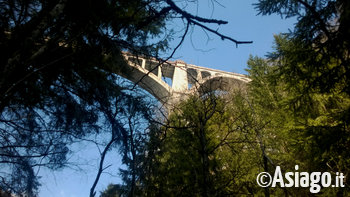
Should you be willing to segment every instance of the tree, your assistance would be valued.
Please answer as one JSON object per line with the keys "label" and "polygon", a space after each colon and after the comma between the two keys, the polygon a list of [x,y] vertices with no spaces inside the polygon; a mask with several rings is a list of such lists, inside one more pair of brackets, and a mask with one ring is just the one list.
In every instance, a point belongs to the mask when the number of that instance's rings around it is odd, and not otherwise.
{"label": "tree", "polygon": [[5,171],[1,171],[0,189],[7,191],[34,196],[39,183],[33,168],[40,167],[48,167],[54,169],[64,167],[68,150],[67,145],[75,138],[79,138],[90,133],[99,132],[100,128],[98,124],[105,108],[111,108],[115,105],[116,97],[122,94],[122,88],[118,82],[116,73],[126,72],[122,51],[129,51],[136,55],[140,54],[157,57],[160,52],[166,50],[171,34],[167,32],[166,23],[174,18],[180,17],[184,19],[185,27],[183,36],[179,44],[181,44],[190,26],[197,25],[221,37],[239,44],[250,42],[241,42],[226,36],[206,26],[206,24],[224,24],[228,22],[212,19],[207,19],[192,15],[179,7],[172,0],[104,1],[89,0],[85,1],[69,1],[65,0],[43,1],[34,0],[30,1],[5,0],[0,2],[0,48],[3,53],[0,58],[0,143],[1,147],[0,164]]}
{"label": "tree", "polygon": [[[259,145],[260,146],[261,156],[260,160],[263,171],[273,174],[276,166],[280,166],[285,171],[294,171],[295,164],[298,164],[302,168],[304,163],[302,159],[299,157],[301,153],[299,147],[294,146],[294,143],[297,139],[290,132],[291,128],[297,127],[294,121],[292,112],[286,104],[286,99],[289,98],[290,92],[286,88],[286,84],[278,77],[278,67],[272,63],[265,59],[251,56],[247,63],[249,76],[252,81],[248,85],[248,106],[250,110],[244,109],[250,113],[245,118],[248,122],[247,124],[256,134]],[[280,188],[266,188],[264,190],[264,196],[274,196],[291,195],[304,196],[309,194],[308,189]]]}
{"label": "tree", "polygon": [[128,196],[138,196],[142,195],[141,180],[144,173],[143,164],[147,155],[146,145],[148,141],[149,137],[150,127],[152,127],[153,121],[154,106],[149,103],[145,101],[144,97],[139,97],[138,99],[134,99],[129,105],[124,107],[125,118],[122,119],[126,126],[125,126],[127,131],[123,137],[123,142],[121,146],[120,151],[122,155],[122,162],[126,165],[126,169],[120,169],[120,173],[122,177],[123,181],[123,190],[120,191],[120,193]]}
{"label": "tree", "polygon": [[[349,97],[343,94],[308,93],[308,100],[303,100],[299,103],[292,102],[302,96],[296,89],[291,89],[288,83],[281,77],[279,64],[273,61],[270,61],[255,57],[251,57],[248,62],[249,68],[249,75],[252,80],[249,86],[251,100],[251,104],[254,108],[254,120],[263,123],[264,146],[266,146],[266,154],[269,159],[268,165],[273,168],[277,165],[286,170],[293,171],[294,165],[299,165],[299,168],[309,172],[322,171],[328,171],[335,174],[338,171],[347,174],[348,158],[347,142],[349,137],[344,130],[344,121],[340,119],[338,115],[345,109],[349,107]],[[321,193],[325,196],[338,195],[345,195],[347,191],[342,188],[323,188]],[[309,195],[308,189],[283,188],[286,195]],[[301,82],[300,85],[305,84]]]}
{"label": "tree", "polygon": [[306,83],[303,88],[304,92],[316,91],[321,92],[332,92],[335,90],[349,94],[349,71],[348,67],[349,63],[349,37],[350,29],[348,25],[349,19],[349,2],[344,0],[337,0],[325,1],[313,0],[309,1],[301,0],[295,0],[279,1],[261,0],[256,4],[256,9],[263,15],[275,13],[279,14],[283,17],[297,17],[298,22],[295,25],[294,30],[286,35],[290,39],[289,46],[282,48],[278,41],[276,43],[276,51],[269,56],[274,59],[280,58],[286,79],[295,84],[302,80]]}
{"label": "tree", "polygon": [[102,192],[100,196],[103,197],[118,197],[122,196],[122,192],[119,191],[123,191],[123,186],[119,185],[114,185],[110,184],[105,191]]}
{"label": "tree", "polygon": [[[235,101],[233,105],[222,104],[220,99],[206,100],[215,97],[193,98],[180,105],[180,110],[175,112],[170,119],[170,124],[159,132],[155,132],[150,144],[152,155],[150,159],[155,167],[149,167],[150,173],[144,183],[148,195],[161,195],[172,194],[198,196],[226,194],[247,194],[271,196],[291,195],[302,196],[310,195],[308,188],[260,188],[255,186],[255,179],[258,172],[265,171],[272,173],[277,164],[287,171],[294,171],[294,165],[298,164],[300,168],[310,172],[324,171],[349,173],[349,85],[349,8],[349,1],[293,0],[261,0],[255,5],[261,14],[277,13],[284,17],[297,17],[298,21],[294,30],[287,34],[276,36],[275,50],[265,59],[251,57],[248,62],[250,82],[247,95],[230,98]],[[345,196],[349,190],[342,188],[322,188],[321,196]],[[229,142],[242,136],[230,135],[233,133],[244,134],[245,143],[241,146],[236,144],[229,146],[225,143],[221,147],[220,142]],[[223,130],[225,123],[236,126],[238,132],[229,132],[227,140],[218,132]],[[233,179],[233,187],[219,188],[225,181]],[[216,145],[220,147],[210,155],[208,150]],[[235,168],[243,163],[250,169]],[[229,122],[238,115],[239,119],[234,122]],[[229,163],[227,170],[222,167]],[[235,177],[241,173],[248,175]],[[238,113],[229,114],[230,110]],[[251,148],[246,152],[245,147]],[[233,151],[238,149],[242,152]]]}
{"label": "tree", "polygon": [[250,195],[257,194],[262,190],[256,186],[255,181],[258,170],[261,166],[260,159],[261,152],[256,136],[253,125],[248,122],[253,118],[247,118],[252,112],[245,101],[246,97],[243,90],[238,91],[224,96],[213,92],[200,96],[193,96],[179,105],[177,110],[172,113],[169,118],[169,123],[162,127],[160,132],[156,133],[155,137],[150,141],[151,148],[156,145],[156,151],[153,151],[152,157],[152,161],[148,176],[143,181],[146,196],[178,195],[183,196],[214,196],[237,195]]}
{"label": "tree", "polygon": [[[349,116],[350,109],[349,102],[350,93],[349,88],[349,45],[350,29],[348,24],[349,20],[349,2],[341,0],[333,1],[319,1],[315,0],[309,1],[298,0],[284,1],[272,1],[262,0],[255,5],[261,14],[277,13],[284,17],[297,17],[298,21],[293,31],[284,35],[276,36],[275,51],[268,56],[277,69],[276,76],[280,78],[277,82],[285,84],[285,92],[287,96],[284,100],[287,106],[286,110],[291,110],[294,123],[289,133],[294,140],[296,146],[294,150],[300,152],[300,160],[305,161],[310,171],[321,170],[335,172],[342,172],[347,175],[349,174],[349,163],[350,159],[349,150],[350,131],[348,125],[350,121]],[[345,192],[339,189],[337,195],[341,195]]]}
{"label": "tree", "polygon": [[[113,105],[113,108],[103,107],[105,127],[111,128],[106,130],[107,134],[110,134],[110,138],[103,145],[103,150],[99,152],[101,157],[100,159],[99,168],[94,182],[90,190],[90,196],[92,197],[96,195],[95,189],[104,170],[105,170],[112,165],[105,165],[104,162],[108,152],[115,148],[119,148],[119,151],[122,157],[122,162],[126,165],[126,169],[120,170],[121,172],[122,178],[125,184],[123,193],[134,196],[136,192],[136,187],[138,179],[140,165],[144,156],[144,143],[146,143],[148,134],[147,133],[148,127],[152,119],[153,108],[152,103],[142,90],[138,90],[138,94],[130,92],[130,89],[127,89],[115,99],[118,105]],[[90,140],[97,144],[100,150],[100,143],[96,142],[96,140]],[[134,85],[128,82],[128,84],[131,88]]]}

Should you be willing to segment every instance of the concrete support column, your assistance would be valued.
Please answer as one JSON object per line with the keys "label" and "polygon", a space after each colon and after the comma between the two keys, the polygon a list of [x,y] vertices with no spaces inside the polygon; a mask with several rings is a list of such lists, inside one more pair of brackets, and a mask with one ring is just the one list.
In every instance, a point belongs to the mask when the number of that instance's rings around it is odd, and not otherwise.
{"label": "concrete support column", "polygon": [[181,61],[176,61],[175,63],[174,74],[173,72],[172,87],[173,91],[179,93],[184,93],[187,91],[188,87],[188,82],[187,75],[186,66],[185,62]]}
{"label": "concrete support column", "polygon": [[142,63],[141,67],[144,69],[145,69],[146,59],[142,58]]}
{"label": "concrete support column", "polygon": [[160,80],[162,77],[162,73],[161,66],[160,64],[157,69],[158,71],[157,75]]}

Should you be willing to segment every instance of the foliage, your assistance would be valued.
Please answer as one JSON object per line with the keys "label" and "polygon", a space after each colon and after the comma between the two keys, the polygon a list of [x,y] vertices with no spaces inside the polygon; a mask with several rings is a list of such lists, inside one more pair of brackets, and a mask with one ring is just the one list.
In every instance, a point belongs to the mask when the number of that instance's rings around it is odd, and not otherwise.
{"label": "foliage", "polygon": [[[344,126],[345,121],[339,118],[345,109],[349,109],[349,97],[345,94],[338,94],[314,93],[308,95],[308,100],[304,100],[299,103],[292,103],[299,97],[303,95],[291,88],[280,76],[281,71],[278,64],[256,57],[251,57],[248,62],[249,66],[249,73],[253,81],[249,85],[252,98],[252,104],[255,108],[255,120],[265,122],[264,133],[267,147],[266,153],[270,159],[270,163],[271,167],[278,165],[283,169],[293,171],[294,165],[299,165],[299,168],[309,172],[322,171],[326,171],[334,173],[339,172],[348,173],[349,157],[348,152],[348,140],[350,139]],[[320,194],[325,196],[334,195],[340,195],[347,191],[342,188],[323,188]],[[307,189],[285,188],[285,193],[296,195],[308,195],[309,191]]]}
{"label": "foliage", "polygon": [[303,82],[303,85],[298,87],[305,95],[309,92],[333,93],[342,92],[349,94],[349,50],[349,37],[350,29],[348,24],[349,18],[349,2],[341,0],[323,1],[314,0],[310,1],[298,0],[277,1],[261,0],[255,5],[260,14],[268,14],[277,13],[284,17],[297,17],[298,20],[293,31],[285,35],[286,39],[276,37],[276,42],[275,51],[269,55],[270,58],[279,61],[285,80],[290,82],[291,87]]}
{"label": "foliage", "polygon": [[[308,171],[318,171],[343,172],[345,176],[349,174],[349,163],[350,159],[349,150],[350,131],[348,126],[350,121],[349,90],[349,39],[350,35],[349,20],[349,2],[341,0],[333,1],[320,1],[316,0],[306,1],[300,0],[272,1],[262,0],[255,5],[261,14],[268,14],[277,13],[284,17],[297,17],[298,21],[293,31],[283,35],[275,36],[275,42],[274,51],[269,55],[270,63],[275,69],[275,75],[267,78],[275,80],[277,84],[282,84],[281,105],[283,111],[289,113],[289,121],[286,134],[290,139],[290,149],[293,157],[297,158],[299,162],[303,163]],[[335,193],[326,193],[333,189],[329,189],[323,195],[335,195]],[[338,189],[338,196],[347,190]]]}
{"label": "foliage", "polygon": [[101,193],[100,197],[119,197],[121,196],[121,192],[119,192],[123,190],[123,186],[116,184],[117,185],[111,184],[106,188],[107,189],[102,192]]}
{"label": "foliage", "polygon": [[[207,94],[200,97],[193,96],[178,105],[178,110],[171,114],[165,126],[151,131],[150,139],[147,145],[147,155],[144,159],[142,175],[138,186],[142,195],[147,196],[179,195],[184,196],[258,195],[273,196],[290,195],[305,196],[310,194],[309,188],[262,188],[257,186],[256,177],[259,172],[266,171],[273,174],[276,166],[280,166],[285,171],[295,171],[294,166],[298,164],[303,171],[329,171],[333,173],[337,171],[347,173],[348,152],[346,143],[339,143],[339,140],[346,140],[350,138],[344,135],[335,135],[331,132],[341,131],[343,122],[333,114],[338,114],[349,106],[349,99],[346,95],[318,93],[309,94],[311,100],[305,101],[309,106],[291,105],[291,101],[301,95],[295,89],[291,89],[281,76],[281,72],[279,63],[252,56],[248,62],[248,73],[252,81],[244,89],[237,89],[228,95]],[[324,196],[337,195],[345,195],[347,191],[342,188],[322,188],[320,195]]]}
{"label": "foliage", "polygon": [[120,193],[130,196],[139,196],[142,194],[139,187],[141,179],[143,175],[143,164],[147,155],[146,144],[148,141],[151,124],[152,120],[153,106],[149,103],[144,100],[144,98],[140,98],[124,107],[125,112],[128,116],[123,120],[119,120],[125,122],[127,133],[123,137],[123,143],[120,151],[123,157],[122,160],[125,165],[126,165],[126,169],[120,169],[120,173],[122,177],[124,185],[123,186],[123,192]]}
{"label": "foliage", "polygon": [[[268,59],[250,57],[247,71],[251,80],[244,91],[220,97],[211,94],[200,97],[194,96],[179,105],[179,110],[172,113],[167,124],[158,131],[152,132],[148,146],[149,156],[145,165],[146,175],[141,184],[146,196],[172,195],[191,196],[254,195],[263,196],[310,196],[309,188],[261,188],[256,185],[256,176],[259,172],[266,171],[273,174],[276,166],[280,166],[285,171],[295,171],[294,166],[299,164],[299,169],[307,172],[327,171],[332,173],[341,172],[348,176],[350,171],[350,149],[349,110],[350,105],[349,88],[349,8],[349,1],[287,0],[261,0],[255,5],[260,14],[278,13],[283,17],[297,17],[298,22],[292,32],[275,36],[274,51],[268,55]],[[322,188],[319,196],[346,196],[349,192],[347,188]],[[344,184],[349,185],[349,180]]]}
{"label": "foliage", "polygon": [[1,172],[1,188],[19,194],[25,193],[29,195],[38,188],[38,181],[32,168],[42,166],[56,169],[64,166],[68,149],[66,145],[73,139],[90,133],[99,132],[100,128],[97,124],[100,120],[99,113],[104,113],[117,105],[123,106],[124,94],[115,74],[122,70],[125,64],[120,50],[131,49],[150,54],[167,44],[161,41],[157,49],[145,42],[149,36],[160,35],[164,20],[164,16],[160,16],[151,21],[140,26],[144,19],[153,18],[158,11],[153,12],[148,8],[156,2],[140,1],[122,1],[118,2],[110,1],[2,1],[0,5],[1,19],[0,23],[1,47],[2,54],[0,59],[1,65],[0,97],[1,126],[1,155],[0,160],[5,172]]}
{"label": "foliage", "polygon": [[[39,183],[33,169],[39,167],[48,167],[52,169],[58,169],[64,166],[66,161],[66,155],[69,151],[67,146],[72,140],[77,139],[89,134],[102,132],[99,122],[112,120],[108,116],[123,107],[124,102],[130,102],[125,97],[132,95],[124,92],[117,79],[117,74],[128,75],[122,53],[126,51],[131,52],[135,55],[153,56],[159,58],[158,54],[168,49],[168,42],[172,37],[172,30],[168,30],[167,23],[174,18],[182,18],[185,26],[183,36],[179,44],[181,44],[191,25],[197,25],[219,36],[223,39],[228,39],[238,44],[244,43],[235,40],[207,27],[206,24],[224,24],[228,22],[219,20],[202,18],[191,14],[180,8],[171,0],[139,0],[135,1],[115,0],[107,0],[99,1],[95,0],[81,1],[56,0],[44,1],[33,0],[29,1],[7,0],[0,2],[0,49],[2,53],[0,60],[0,138],[0,166],[6,170],[0,172],[0,189],[14,193],[34,196]],[[120,128],[111,132],[118,132],[116,136],[122,136]]]}
{"label": "foliage", "polygon": [[162,196],[169,195],[192,196],[212,196],[235,195],[247,195],[255,193],[259,188],[255,187],[254,177],[260,166],[259,160],[260,156],[260,150],[256,143],[255,133],[249,128],[244,118],[248,114],[239,107],[244,102],[243,95],[235,94],[236,101],[227,100],[223,97],[211,93],[201,97],[193,96],[179,105],[179,109],[171,114],[169,118],[169,123],[156,133],[155,137],[150,140],[150,148],[156,149],[151,156],[152,161],[151,166],[144,166],[149,169],[148,176],[143,181],[146,196]]}

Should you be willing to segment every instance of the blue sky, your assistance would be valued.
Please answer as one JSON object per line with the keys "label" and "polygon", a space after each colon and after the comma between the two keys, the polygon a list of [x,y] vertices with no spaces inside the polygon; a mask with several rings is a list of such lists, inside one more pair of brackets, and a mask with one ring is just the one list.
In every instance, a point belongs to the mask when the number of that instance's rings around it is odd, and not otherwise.
{"label": "blue sky", "polygon": [[183,60],[187,63],[207,67],[238,73],[245,74],[246,63],[250,54],[262,57],[272,50],[273,38],[274,34],[284,33],[293,28],[296,19],[281,19],[279,15],[264,16],[258,15],[252,4],[257,2],[257,0],[224,0],[218,1],[225,7],[215,4],[213,8],[210,0],[201,0],[198,7],[187,8],[193,13],[197,12],[199,16],[224,20],[229,22],[227,25],[218,26],[220,32],[237,40],[246,41],[253,41],[253,43],[240,45],[236,48],[235,44],[227,40],[223,41],[218,37],[209,33],[210,41],[199,27],[196,27],[192,34],[187,37],[184,44],[180,47],[173,59],[179,59]]}
{"label": "blue sky", "polygon": [[[217,4],[213,7],[210,0],[200,0],[198,7],[188,7],[187,10],[202,17],[215,18],[225,20],[229,22],[227,25],[221,25],[218,30],[222,33],[238,40],[253,41],[253,44],[239,45],[237,49],[235,44],[229,41],[223,41],[218,37],[209,33],[209,40],[205,33],[199,28],[195,28],[188,36],[183,44],[174,55],[174,60],[181,59],[187,63],[227,71],[245,74],[246,63],[250,55],[264,57],[266,53],[272,51],[273,39],[273,35],[286,32],[292,27],[296,19],[291,19],[285,20],[276,15],[268,16],[257,16],[257,13],[252,4],[257,1],[251,0],[218,0],[225,8]],[[98,163],[98,150],[95,145],[87,144],[81,144],[73,147],[79,152],[71,157],[70,162],[78,165],[56,172],[52,172],[42,169],[40,173],[43,186],[41,187],[39,197],[73,197],[88,196],[90,188],[95,177]],[[99,191],[105,189],[109,183],[113,183],[121,181],[116,170],[121,166],[120,158],[116,155],[109,154],[109,159],[106,164],[113,164],[109,169],[109,173],[103,174],[97,188],[97,193],[99,196]],[[174,47],[178,40],[174,40]]]}

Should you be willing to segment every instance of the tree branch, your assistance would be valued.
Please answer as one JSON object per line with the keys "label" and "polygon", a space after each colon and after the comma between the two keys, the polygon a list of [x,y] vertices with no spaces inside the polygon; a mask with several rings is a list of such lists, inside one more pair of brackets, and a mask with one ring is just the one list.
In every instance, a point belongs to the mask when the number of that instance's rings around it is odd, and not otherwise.
{"label": "tree branch", "polygon": [[98,171],[94,182],[90,190],[90,197],[94,197],[96,195],[95,188],[97,184],[104,169],[109,168],[107,167],[103,167],[105,157],[109,149],[115,141],[115,138],[111,138],[111,139],[104,149],[105,150],[101,153],[101,157]]}
{"label": "tree branch", "polygon": [[177,13],[179,14],[184,18],[191,24],[193,24],[201,27],[208,31],[217,35],[223,40],[227,39],[235,43],[237,47],[238,44],[250,44],[254,42],[250,41],[239,41],[228,36],[226,36],[222,34],[217,31],[210,28],[202,24],[203,23],[211,23],[219,25],[226,24],[229,22],[221,20],[214,19],[210,19],[204,18],[197,16],[195,16],[181,9],[171,0],[166,0],[167,4]]}
{"label": "tree branch", "polygon": [[328,30],[327,31],[327,26],[325,22],[322,19],[320,15],[316,10],[315,7],[312,6],[306,2],[302,0],[298,0],[296,1],[303,5],[306,9],[310,11],[315,18],[319,23],[320,25],[320,29],[324,32],[328,39],[329,37],[330,39],[330,34]]}

